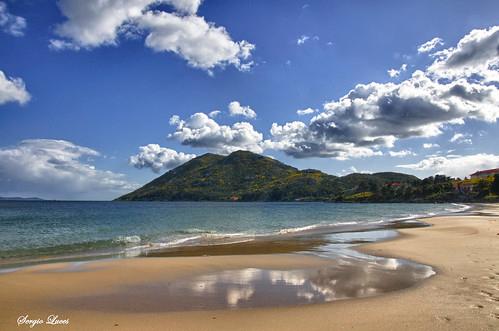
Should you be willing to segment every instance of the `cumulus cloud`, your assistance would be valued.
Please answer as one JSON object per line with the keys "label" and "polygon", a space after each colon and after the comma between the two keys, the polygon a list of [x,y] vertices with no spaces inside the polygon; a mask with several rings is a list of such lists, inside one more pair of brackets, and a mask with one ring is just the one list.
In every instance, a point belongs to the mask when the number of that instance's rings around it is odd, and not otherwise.
{"label": "cumulus cloud", "polygon": [[[178,116],[173,116],[169,122],[177,128],[170,136],[185,145],[208,148],[219,152],[226,153],[239,149],[244,149],[259,152],[266,150],[278,150],[296,158],[321,157],[343,160],[351,158],[381,156],[383,148],[391,149],[397,140],[415,137],[432,137],[442,134],[444,128],[465,124],[470,119],[491,123],[495,123],[499,117],[499,86],[484,78],[464,75],[442,79],[443,75],[437,69],[436,64],[442,65],[446,54],[447,61],[454,62],[451,59],[458,50],[468,49],[470,40],[481,39],[491,40],[494,35],[495,27],[484,30],[477,30],[462,38],[457,47],[443,50],[426,70],[417,70],[408,78],[399,82],[359,84],[342,97],[325,103],[322,111],[317,113],[312,109],[298,110],[297,115],[315,114],[308,123],[301,121],[293,121],[285,123],[273,123],[270,130],[270,135],[267,140],[247,122],[242,122],[231,125],[220,125],[204,113],[193,114],[188,120],[183,120]],[[494,52],[474,50],[475,54],[488,54],[478,63],[467,59],[467,68],[474,66],[481,66],[483,62],[493,62],[498,58]],[[249,118],[253,117],[249,107],[245,108],[235,101],[229,109],[230,114],[245,114]],[[415,154],[409,151],[388,151],[390,156],[406,156]],[[475,42],[477,48],[490,48],[490,42]],[[424,148],[437,147],[428,143]]]}
{"label": "cumulus cloud", "polygon": [[390,156],[395,157],[400,157],[400,158],[408,156],[416,156],[417,154],[409,150],[401,150],[399,151],[390,151],[388,152]]}
{"label": "cumulus cloud", "polygon": [[[445,50],[436,58],[434,62],[426,71],[416,70],[409,78],[398,83],[377,83],[359,84],[343,97],[324,104],[324,111],[314,116],[308,124],[301,122],[293,122],[282,124],[274,124],[271,130],[272,139],[266,144],[282,150],[287,154],[297,157],[319,156],[324,157],[351,157],[379,155],[379,148],[384,147],[392,148],[395,141],[412,137],[433,137],[442,133],[442,128],[446,126],[464,124],[468,118],[491,123],[496,122],[499,115],[499,90],[497,84],[488,84],[489,80],[463,75],[442,80],[443,75],[438,69],[446,61],[455,62],[452,58],[458,49],[464,53],[472,39],[486,39],[490,42],[476,41],[475,46],[486,50],[474,50],[473,54],[486,54],[485,58],[481,57],[480,63],[470,60],[466,61],[469,72],[476,72],[482,64],[498,61],[497,51],[499,43],[491,44],[496,28],[490,28],[485,30],[476,30],[463,38],[456,47]],[[494,52],[486,51],[493,48]]]}
{"label": "cumulus cloud", "polygon": [[0,0],[0,28],[4,32],[13,36],[18,37],[23,36],[27,25],[25,18],[18,16],[12,14],[8,11],[6,3]]}
{"label": "cumulus cloud", "polygon": [[191,15],[196,13],[198,9],[202,2],[202,0],[164,0],[162,1],[169,4],[172,6],[178,11],[182,13],[189,14]]}
{"label": "cumulus cloud", "polygon": [[[284,151],[296,156],[301,153],[302,157],[308,155],[314,149],[313,155],[331,156],[330,149],[326,146],[334,146],[343,150],[351,150],[353,155],[359,155],[352,147],[362,151],[362,155],[375,155],[373,148],[382,146],[391,147],[396,140],[412,137],[432,137],[440,134],[443,125],[451,123],[460,123],[465,118],[472,118],[494,123],[499,115],[499,90],[494,86],[487,86],[462,80],[453,81],[445,84],[432,80],[421,71],[416,71],[409,79],[397,84],[390,83],[382,84],[378,83],[360,84],[339,100],[326,103],[323,112],[313,117],[308,125],[301,123],[299,127],[299,134],[293,129],[293,139],[288,139]],[[296,126],[292,123],[275,127],[283,128]],[[284,140],[284,135],[280,134],[275,138],[280,141]],[[283,130],[274,130],[275,133]]]}
{"label": "cumulus cloud", "polygon": [[360,146],[356,146],[353,143],[345,142],[338,143],[330,140],[324,135],[319,135],[303,122],[295,121],[280,125],[273,123],[270,132],[272,137],[264,142],[263,146],[266,148],[280,150],[296,158],[317,157],[333,157],[342,160],[350,158],[369,157],[369,156],[382,155],[382,151],[375,151],[372,149]]}
{"label": "cumulus cloud", "polygon": [[100,156],[97,151],[62,140],[40,139],[23,140],[16,146],[0,148],[0,195],[8,195],[39,196],[44,198],[65,199],[111,198],[135,188],[138,186],[130,183],[122,175],[109,171],[96,169],[88,159]]}
{"label": "cumulus cloud", "polygon": [[175,133],[169,134],[169,137],[177,140],[184,145],[206,148],[218,153],[227,154],[237,150],[248,150],[257,153],[263,153],[262,143],[263,135],[255,130],[251,124],[247,122],[238,122],[231,125],[221,125],[204,113],[195,113],[186,120],[181,120],[179,116],[173,116],[170,120],[170,124],[176,127]]}
{"label": "cumulus cloud", "polygon": [[422,160],[418,163],[410,164],[397,165],[397,167],[420,171],[425,171],[434,174],[444,174],[449,176],[462,178],[471,174],[478,170],[497,168],[499,167],[499,155],[481,153],[479,154],[461,156],[457,155],[453,156],[432,156]]}
{"label": "cumulus cloud", "polygon": [[0,70],[0,105],[10,102],[16,102],[22,105],[26,103],[30,100],[31,96],[26,89],[25,84],[21,78],[7,77],[4,72]]}
{"label": "cumulus cloud", "polygon": [[309,108],[304,109],[300,109],[295,112],[300,116],[302,116],[312,114],[316,112],[318,112],[318,110],[317,109],[313,109],[309,107]]}
{"label": "cumulus cloud", "polygon": [[407,64],[402,64],[400,68],[398,69],[391,69],[387,71],[388,75],[392,78],[394,78],[398,77],[401,73],[406,71],[407,69]]}
{"label": "cumulus cloud", "polygon": [[428,149],[440,147],[440,145],[435,143],[425,143],[421,146],[425,149]]}
{"label": "cumulus cloud", "polygon": [[255,111],[248,106],[241,106],[241,104],[237,101],[233,101],[228,104],[229,114],[232,116],[242,116],[247,118],[252,119],[256,118],[257,115]]}
{"label": "cumulus cloud", "polygon": [[417,50],[419,54],[420,53],[427,53],[431,51],[437,47],[443,45],[444,43],[442,39],[438,37],[436,37],[420,45]]}
{"label": "cumulus cloud", "polygon": [[472,135],[471,134],[455,133],[451,138],[449,141],[453,143],[457,143],[460,144],[464,143],[468,144],[472,144],[472,140],[471,139]]}
{"label": "cumulus cloud", "polygon": [[176,53],[188,61],[191,66],[203,69],[210,70],[217,66],[233,65],[242,71],[250,70],[251,64],[248,60],[255,46],[247,41],[234,42],[224,27],[217,27],[205,21],[204,17],[192,16],[181,16],[171,13],[155,11],[143,14],[138,21],[140,27],[149,31],[145,41],[146,46],[156,51],[164,51]]}
{"label": "cumulus cloud", "polygon": [[197,156],[193,154],[188,154],[163,147],[157,144],[148,144],[148,145],[139,147],[139,153],[130,157],[129,162],[130,164],[139,169],[146,168],[150,168],[153,172],[158,173],[162,170],[168,170],[177,167]]}
{"label": "cumulus cloud", "polygon": [[59,0],[58,5],[62,14],[68,19],[56,27],[55,31],[57,35],[63,38],[67,38],[66,43],[74,44],[78,48],[92,48],[104,45],[116,45],[121,26],[124,24],[140,17],[144,9],[155,2],[154,0],[90,0],[86,1],[72,0]]}
{"label": "cumulus cloud", "polygon": [[461,39],[456,46],[435,53],[436,61],[429,67],[428,71],[436,78],[456,79],[465,77],[466,78],[476,79],[488,82],[499,82],[499,26],[494,26],[487,29],[477,29],[473,30]]}
{"label": "cumulus cloud", "polygon": [[[55,32],[61,39],[54,39],[50,40],[49,48],[60,50],[68,49],[77,50],[83,48],[89,49],[105,45],[118,45],[120,35],[132,35],[137,36],[146,35],[145,45],[155,51],[175,53],[184,59],[193,67],[203,69],[211,73],[214,68],[232,65],[242,71],[250,70],[253,64],[250,58],[255,46],[247,41],[233,41],[229,34],[224,27],[217,27],[214,23],[208,22],[202,17],[196,15],[201,0],[89,0],[85,1],[75,0],[59,0],[60,11],[68,19],[56,27]],[[161,3],[169,3],[176,12],[152,10],[152,6]]]}

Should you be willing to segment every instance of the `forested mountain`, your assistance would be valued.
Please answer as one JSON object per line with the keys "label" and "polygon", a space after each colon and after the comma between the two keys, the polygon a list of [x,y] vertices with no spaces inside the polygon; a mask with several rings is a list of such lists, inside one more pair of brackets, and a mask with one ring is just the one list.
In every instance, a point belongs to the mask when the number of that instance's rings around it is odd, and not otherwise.
{"label": "forested mountain", "polygon": [[450,200],[455,199],[450,179],[443,176],[423,180],[411,175],[389,172],[369,174],[352,174],[341,177],[326,174],[320,171],[311,169],[299,170],[271,158],[245,151],[238,151],[226,156],[217,155],[208,153],[191,160],[159,177],[135,191],[118,198],[118,200],[167,201],[180,201],[184,200],[195,201],[205,200],[216,201],[401,201]]}

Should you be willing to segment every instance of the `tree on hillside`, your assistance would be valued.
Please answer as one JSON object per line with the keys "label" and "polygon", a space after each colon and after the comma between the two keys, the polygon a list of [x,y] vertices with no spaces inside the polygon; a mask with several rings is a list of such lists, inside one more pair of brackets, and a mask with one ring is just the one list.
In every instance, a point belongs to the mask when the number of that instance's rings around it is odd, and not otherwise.
{"label": "tree on hillside", "polygon": [[499,174],[495,174],[494,176],[494,180],[491,185],[491,192],[497,195],[499,195]]}
{"label": "tree on hillside", "polygon": [[477,196],[480,198],[484,197],[489,194],[489,187],[487,181],[483,179],[480,179],[475,189],[477,193]]}

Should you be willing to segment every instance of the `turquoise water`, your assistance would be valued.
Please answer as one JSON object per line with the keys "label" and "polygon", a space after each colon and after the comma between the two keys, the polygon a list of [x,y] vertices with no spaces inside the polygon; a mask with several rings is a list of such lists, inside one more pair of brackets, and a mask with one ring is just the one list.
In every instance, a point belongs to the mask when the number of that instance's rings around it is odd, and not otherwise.
{"label": "turquoise water", "polygon": [[22,259],[37,259],[62,256],[86,256],[110,254],[125,256],[134,256],[146,250],[175,246],[245,241],[270,235],[287,235],[318,231],[325,233],[337,233],[382,227],[396,220],[459,211],[466,207],[453,204],[342,204],[320,203],[250,203],[196,202],[65,202],[43,201],[0,201],[0,257],[3,262]]}

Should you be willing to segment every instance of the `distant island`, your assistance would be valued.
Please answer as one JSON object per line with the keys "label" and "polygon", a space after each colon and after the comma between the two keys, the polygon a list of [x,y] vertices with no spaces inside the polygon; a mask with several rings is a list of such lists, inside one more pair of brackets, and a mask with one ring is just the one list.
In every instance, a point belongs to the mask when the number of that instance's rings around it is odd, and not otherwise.
{"label": "distant island", "polygon": [[36,197],[0,197],[0,201],[44,201],[46,200]]}
{"label": "distant island", "polygon": [[452,202],[495,201],[499,200],[499,175],[462,180],[440,175],[420,179],[415,176],[396,172],[384,172],[369,174],[355,173],[340,177],[324,173],[315,169],[299,170],[274,159],[246,151],[236,151],[227,156],[208,153],[193,159],[155,179],[142,187],[117,199],[119,201],[317,201],[340,202]]}

